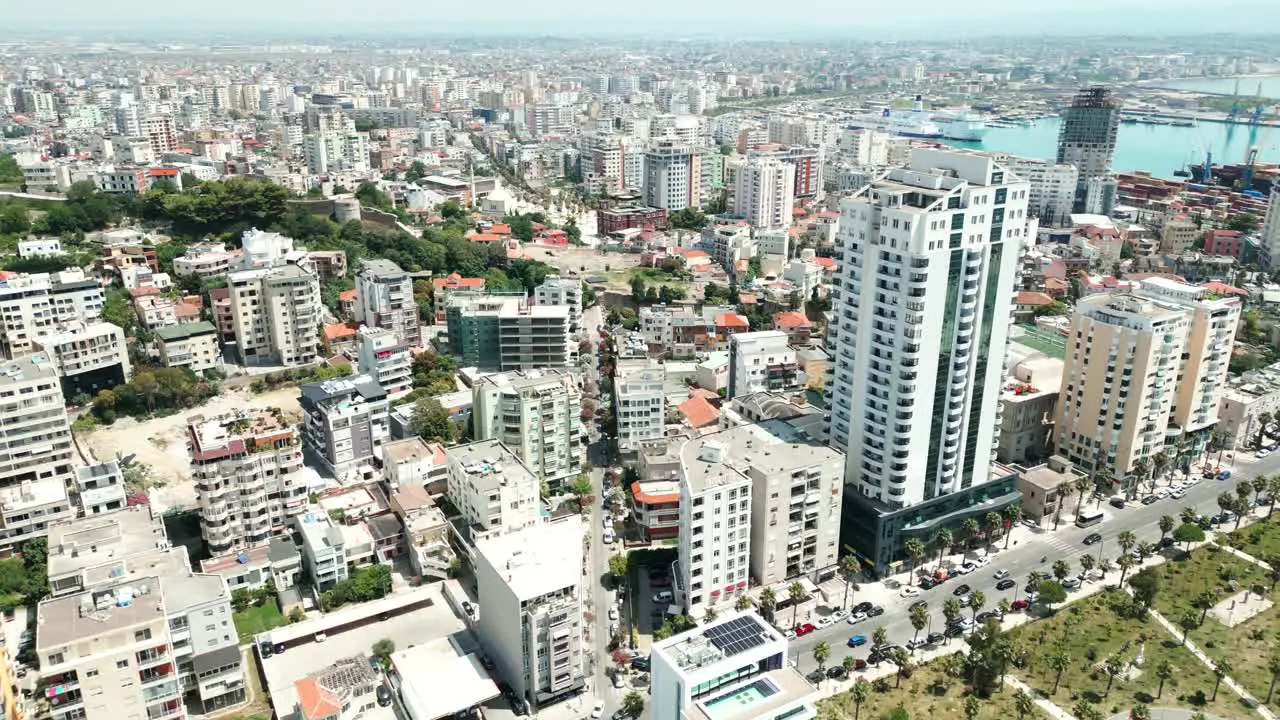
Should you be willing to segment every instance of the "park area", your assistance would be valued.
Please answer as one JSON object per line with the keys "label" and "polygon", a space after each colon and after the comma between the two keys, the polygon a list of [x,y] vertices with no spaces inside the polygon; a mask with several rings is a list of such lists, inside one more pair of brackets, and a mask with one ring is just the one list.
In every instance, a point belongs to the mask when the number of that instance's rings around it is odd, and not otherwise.
{"label": "park area", "polygon": [[[944,657],[918,667],[900,681],[895,675],[869,683],[866,700],[858,707],[852,691],[845,691],[819,703],[819,720],[933,720],[968,718],[975,720],[1000,720],[1007,719],[1046,720],[1049,716],[1035,706],[1025,716],[1018,712],[1016,693],[1013,688],[1006,686],[984,698],[970,692],[957,672],[960,664]],[[965,711],[966,702],[971,696],[975,701],[967,701],[978,714],[970,716]]]}

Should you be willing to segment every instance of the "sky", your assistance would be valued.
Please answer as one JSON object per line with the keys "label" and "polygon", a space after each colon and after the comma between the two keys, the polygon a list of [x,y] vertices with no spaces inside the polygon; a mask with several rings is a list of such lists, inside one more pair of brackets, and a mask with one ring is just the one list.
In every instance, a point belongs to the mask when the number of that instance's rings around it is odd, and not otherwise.
{"label": "sky", "polygon": [[[142,35],[231,33],[245,35],[285,37],[304,34],[469,35],[554,34],[567,36],[580,34],[702,36],[744,31],[761,38],[775,33],[793,36],[796,30],[868,37],[927,37],[939,39],[997,35],[1123,34],[1128,35],[1280,31],[1280,0],[908,0],[808,0],[800,5],[769,0],[646,0],[639,2],[588,0],[483,0],[479,2],[444,2],[437,0],[221,0],[215,2],[170,0],[52,0],[39,4],[0,0],[0,13],[11,31],[79,32],[84,31],[130,31]],[[22,10],[4,12],[6,4]]]}

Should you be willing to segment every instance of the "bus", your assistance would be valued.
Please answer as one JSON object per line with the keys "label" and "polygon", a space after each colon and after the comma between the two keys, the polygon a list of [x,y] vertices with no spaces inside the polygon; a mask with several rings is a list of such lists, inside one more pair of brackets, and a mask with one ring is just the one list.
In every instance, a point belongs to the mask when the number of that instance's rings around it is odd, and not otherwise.
{"label": "bus", "polygon": [[1102,512],[1098,510],[1088,511],[1090,510],[1082,510],[1077,516],[1075,522],[1076,526],[1083,528],[1097,524],[1102,521],[1104,516]]}

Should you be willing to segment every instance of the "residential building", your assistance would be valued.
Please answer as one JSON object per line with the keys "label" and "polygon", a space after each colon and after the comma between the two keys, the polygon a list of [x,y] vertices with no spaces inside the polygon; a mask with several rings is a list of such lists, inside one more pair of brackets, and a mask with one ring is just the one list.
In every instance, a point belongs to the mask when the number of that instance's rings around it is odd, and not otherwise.
{"label": "residential building", "polygon": [[302,561],[300,551],[290,536],[274,537],[267,543],[220,556],[208,558],[201,561],[201,572],[221,576],[231,591],[241,588],[252,590],[270,585],[275,587],[277,592],[296,587],[301,576]]}
{"label": "residential building", "polygon": [[241,364],[294,366],[310,364],[319,361],[320,290],[317,276],[300,265],[284,265],[279,267],[233,272],[228,274],[228,281],[234,352]]}
{"label": "residential building", "polygon": [[498,440],[484,440],[446,449],[448,473],[448,496],[474,536],[493,534],[501,535],[542,522],[539,480],[519,459],[515,454]]}
{"label": "residential building", "polygon": [[353,720],[370,715],[378,709],[376,689],[385,681],[374,668],[369,658],[363,654],[341,659],[317,672],[295,681],[294,688],[297,699],[293,709],[296,720]]}
{"label": "residential building", "polygon": [[[1181,447],[1198,454],[1206,447],[1217,421],[1240,311],[1239,298],[1213,298],[1207,289],[1162,277],[1145,278],[1131,292],[1093,295],[1078,301],[1067,338],[1066,357],[1054,437],[1057,452],[1096,478],[1104,467],[1112,477],[1112,487],[1100,487],[1101,491],[1135,493],[1140,461],[1148,463],[1159,452],[1173,458]],[[1126,382],[1114,383],[1115,377],[1124,377]]]}
{"label": "residential building", "polygon": [[1224,390],[1219,416],[1218,430],[1223,437],[1227,448],[1241,448],[1253,446],[1262,428],[1261,417],[1264,413],[1280,416],[1280,362],[1265,367],[1245,372],[1238,376],[1229,377],[1227,386]]}
{"label": "residential building", "polygon": [[341,250],[313,251],[306,252],[307,257],[322,283],[345,276],[347,272],[347,262],[346,253]]}
{"label": "residential building", "polygon": [[73,322],[92,323],[100,320],[105,299],[102,287],[95,279],[87,277],[78,269],[49,274],[18,275],[0,280],[0,348],[5,358],[12,359],[37,350],[33,341],[37,335],[56,331],[60,325]]}
{"label": "residential building", "polygon": [[826,430],[832,446],[846,454],[846,508],[845,541],[878,568],[902,558],[902,544],[911,534],[927,541],[939,527],[954,525],[1018,501],[1011,474],[992,463],[999,427],[999,395],[1021,246],[1035,236],[1035,221],[1027,216],[1028,186],[990,156],[947,150],[915,149],[907,167],[891,169],[842,203],[836,255],[841,260],[832,289],[832,309],[827,341],[833,360],[823,392],[830,409]]}
{"label": "residential building", "polygon": [[394,401],[410,393],[413,385],[413,358],[409,349],[403,345],[400,337],[391,329],[361,326],[356,333],[356,354],[360,372],[370,376],[386,391],[388,401]]}
{"label": "residential building", "polygon": [[[1091,87],[1080,91],[1072,100],[1071,105],[1061,112],[1062,120],[1058,138],[1057,163],[1073,165],[1078,171],[1074,207],[1076,212],[1110,214],[1111,207],[1104,201],[1105,193],[1100,194],[1099,189],[1111,173],[1117,140],[1122,102],[1111,90],[1103,87]],[[1110,198],[1114,205],[1114,186]]]}
{"label": "residential building", "polygon": [[297,430],[284,421],[282,414],[260,411],[238,411],[209,419],[197,415],[188,420],[188,445],[200,514],[201,534],[212,556],[264,543],[287,530],[288,518],[305,510],[309,488],[304,474],[301,444]]}
{"label": "residential building", "polygon": [[1280,266],[1280,186],[1273,185],[1269,197],[1263,224],[1259,236],[1259,258],[1264,269],[1273,270]]}
{"label": "residential building", "polygon": [[4,461],[0,463],[0,554],[8,555],[18,551],[27,541],[44,536],[49,525],[74,516],[75,511],[67,495],[67,487],[74,487],[74,448],[65,400],[54,364],[46,353],[36,353],[20,359],[0,363],[0,441],[7,450]]}
{"label": "residential building", "polygon": [[356,293],[355,320],[367,326],[391,330],[401,345],[407,348],[418,347],[422,342],[419,326],[418,307],[414,300],[412,281],[409,275],[393,262],[383,259],[370,259],[362,264],[355,276]]}
{"label": "residential building", "polygon": [[1027,358],[1014,367],[1010,378],[1005,382],[1000,396],[1001,420],[997,458],[1001,462],[1028,466],[1038,464],[1050,456],[1052,448],[1053,424],[1062,383],[1063,361],[1041,355]]}
{"label": "residential building", "polygon": [[731,161],[728,166],[730,176],[728,204],[728,210],[733,216],[743,218],[754,228],[784,228],[790,226],[792,211],[795,202],[795,165],[770,157],[752,156],[741,160]]}
{"label": "residential building", "polygon": [[645,150],[643,163],[644,201],[646,205],[672,212],[692,207],[701,207],[701,202],[702,152],[700,148],[679,142],[663,141]]}
{"label": "residential building", "polygon": [[775,313],[773,317],[774,327],[787,335],[787,343],[793,347],[805,347],[810,344],[812,323],[802,311],[787,311]]}
{"label": "residential building", "polygon": [[462,366],[473,366],[485,371],[503,371],[570,367],[576,358],[576,349],[570,334],[570,307],[563,305],[531,305],[523,295],[482,295],[453,292],[446,299],[447,342],[450,352],[460,357]]}
{"label": "residential building", "polygon": [[345,537],[341,528],[327,514],[309,512],[293,516],[292,523],[302,541],[300,547],[303,566],[314,587],[321,591],[328,590],[348,577],[349,571]]}
{"label": "residential building", "polygon": [[[1029,467],[1015,466],[1018,474],[1016,486],[1022,497],[1021,517],[1043,526],[1047,520],[1055,523],[1055,530],[1060,520],[1064,502],[1077,495],[1073,487],[1076,480],[1084,475],[1069,462],[1056,454],[1045,463]],[[1068,512],[1075,511],[1073,505]]]}
{"label": "residential building", "polygon": [[598,226],[597,230],[600,235],[605,236],[630,229],[649,229],[663,231],[667,230],[667,210],[663,208],[657,208],[640,205],[614,205],[598,211]]}
{"label": "residential building", "polygon": [[304,450],[331,476],[341,478],[361,464],[370,464],[381,456],[381,444],[390,436],[388,393],[370,374],[320,381],[302,385],[300,403],[304,416],[302,437]]}
{"label": "residential building", "polygon": [[91,516],[124,508],[127,502],[122,472],[117,461],[111,460],[105,462],[76,467],[75,472],[76,503],[80,516]]}
{"label": "residential building", "polygon": [[575,377],[567,371],[532,370],[521,373],[501,373],[480,377],[473,386],[472,421],[473,437],[478,440],[498,439],[522,460],[527,467],[555,493],[576,479],[582,469],[581,422],[581,395]]}
{"label": "residential building", "polygon": [[53,332],[36,336],[34,344],[46,352],[53,361],[61,380],[64,396],[71,397],[81,394],[94,395],[101,390],[113,388],[124,383],[130,378],[131,370],[128,349],[123,331],[119,326],[105,322],[83,323],[76,322],[66,324]]}
{"label": "residential building", "polygon": [[746,394],[764,391],[795,390],[800,388],[795,350],[790,347],[788,333],[781,331],[737,332],[729,337],[730,359],[727,398],[731,399]]}
{"label": "residential building", "polygon": [[210,322],[198,322],[157,328],[154,332],[160,361],[163,366],[188,368],[197,373],[218,368],[223,364],[217,330]]}
{"label": "residential building", "polygon": [[733,224],[710,225],[702,230],[702,244],[709,248],[712,258],[729,274],[744,277],[748,269],[748,262],[757,255],[756,243],[751,227],[741,221]]}
{"label": "residential building", "polygon": [[513,694],[525,701],[534,712],[581,690],[586,686],[584,597],[583,592],[583,533],[587,531],[578,515],[477,540],[474,566],[479,602],[478,636],[485,649],[511,687]]}
{"label": "residential building", "polygon": [[404,486],[418,486],[431,495],[439,495],[448,491],[448,476],[447,461],[443,448],[437,444],[430,444],[418,437],[412,437],[383,443],[383,476],[389,489],[393,492]]}
{"label": "residential building", "polygon": [[[1166,220],[1160,230],[1160,239],[1159,252],[1168,255],[1181,255],[1189,251],[1193,250],[1196,240],[1206,233],[1193,220],[1183,217],[1177,217]],[[1217,254],[1210,248],[1208,240],[1214,231],[1210,231],[1205,243],[1205,251],[1209,254]]]}
{"label": "residential building", "polygon": [[61,239],[57,237],[42,236],[29,238],[18,242],[17,251],[18,257],[24,259],[42,257],[52,257],[64,255]]}
{"label": "residential building", "polygon": [[1029,184],[1028,214],[1040,220],[1041,224],[1052,227],[1070,226],[1070,215],[1073,211],[1079,171],[1075,165],[1063,162],[1056,162],[1005,154],[995,154],[996,158],[1015,175]]}
{"label": "residential building", "polygon": [[222,243],[200,243],[188,247],[184,254],[173,260],[174,275],[179,276],[193,275],[203,278],[211,278],[225,275],[238,265],[243,254],[238,251],[228,251]]}
{"label": "residential building", "polygon": [[629,365],[619,364],[614,379],[615,416],[617,429],[617,443],[620,453],[636,452],[645,442],[661,439],[664,432],[666,413],[665,372],[663,366],[654,362]]}
{"label": "residential building", "polygon": [[723,612],[714,620],[683,633],[653,643],[650,656],[652,670],[649,709],[652,720],[812,720],[818,717],[818,691],[789,660],[788,640],[753,610]]}
{"label": "residential building", "polygon": [[704,439],[686,441],[680,450],[681,464],[679,552],[674,584],[675,603],[688,615],[700,617],[705,609],[723,604],[731,605],[748,588],[750,564],[752,479],[726,462],[730,457],[730,449],[721,441]]}
{"label": "residential building", "polygon": [[543,283],[534,290],[533,296],[534,304],[540,306],[556,306],[563,305],[569,307],[570,330],[574,332],[579,330],[581,323],[583,309],[582,304],[582,286],[583,282],[579,277],[551,275],[545,278]]}

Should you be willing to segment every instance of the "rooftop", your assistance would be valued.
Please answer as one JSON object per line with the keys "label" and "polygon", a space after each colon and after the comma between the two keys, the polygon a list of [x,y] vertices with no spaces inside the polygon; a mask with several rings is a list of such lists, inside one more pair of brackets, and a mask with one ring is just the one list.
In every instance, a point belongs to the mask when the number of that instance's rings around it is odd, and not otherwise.
{"label": "rooftop", "polygon": [[403,277],[406,273],[402,268],[392,261],[384,258],[372,258],[364,261],[361,266],[357,274],[378,278],[383,277]]}
{"label": "rooftop", "polygon": [[753,610],[736,612],[727,612],[711,623],[654,643],[651,649],[653,653],[663,656],[675,666],[688,673],[716,664],[767,643],[786,644],[781,635]]}
{"label": "rooftop", "polygon": [[582,571],[582,540],[584,529],[581,519],[575,515],[557,521],[530,526],[507,534],[480,538],[476,542],[476,552],[500,573],[514,595],[522,599],[534,598],[580,583]]}
{"label": "rooftop", "polygon": [[200,335],[214,335],[218,332],[213,325],[205,320],[200,322],[181,324],[157,328],[152,332],[164,342],[170,342]]}
{"label": "rooftop", "polygon": [[365,400],[378,400],[386,397],[386,392],[371,375],[364,374],[356,376],[332,379],[304,384],[300,388],[303,402],[316,404],[357,394]]}
{"label": "rooftop", "polygon": [[435,465],[444,465],[446,458],[443,450],[439,445],[429,444],[418,436],[395,441],[385,442],[382,447],[382,455],[384,464],[398,464],[429,460]]}
{"label": "rooftop", "polygon": [[65,481],[56,474],[36,480],[26,480],[18,484],[0,488],[0,508],[9,513],[31,508],[36,508],[66,501],[68,497]]}
{"label": "rooftop", "polygon": [[272,441],[285,435],[292,436],[296,431],[285,422],[283,414],[278,414],[265,410],[245,410],[241,409],[207,420],[201,414],[187,419],[189,447],[194,460],[204,461],[217,459],[231,455],[246,452],[250,441]]}
{"label": "rooftop", "polygon": [[538,484],[533,474],[516,455],[499,440],[492,439],[454,447],[447,449],[445,453],[451,464],[457,464],[462,470],[470,475],[477,486],[482,489],[498,487],[509,483],[532,484],[535,488]]}
{"label": "rooftop", "polygon": [[124,510],[82,518],[52,525],[48,531],[48,552],[47,563],[49,576],[53,578],[80,571],[110,562],[117,562],[147,552],[155,551],[168,542],[162,523],[153,518],[148,506],[135,506]]}
{"label": "rooftop", "polygon": [[161,577],[153,575],[139,578],[126,584],[92,590],[69,596],[44,600],[39,605],[37,613],[37,646],[42,652],[68,645],[77,641],[142,625],[165,621],[165,604],[161,591]]}
{"label": "rooftop", "polygon": [[0,386],[10,383],[14,383],[41,378],[57,378],[57,368],[46,352],[40,352],[17,359],[0,363]]}
{"label": "rooftop", "polygon": [[483,703],[497,696],[501,690],[483,667],[476,653],[462,653],[449,638],[441,638],[434,641],[394,652],[390,659],[402,679],[401,695],[412,717],[419,718],[435,718],[446,717]]}
{"label": "rooftop", "polygon": [[319,550],[338,547],[344,545],[344,536],[341,530],[333,525],[328,516],[316,513],[309,513],[296,517],[294,520],[301,533],[304,546],[310,549],[313,553]]}
{"label": "rooftop", "polygon": [[783,420],[767,420],[759,423],[740,426],[687,441],[681,449],[681,465],[683,474],[692,495],[700,494],[708,489],[733,483],[752,475],[789,474],[797,468],[810,466],[842,457],[839,452],[813,440],[805,433]]}

